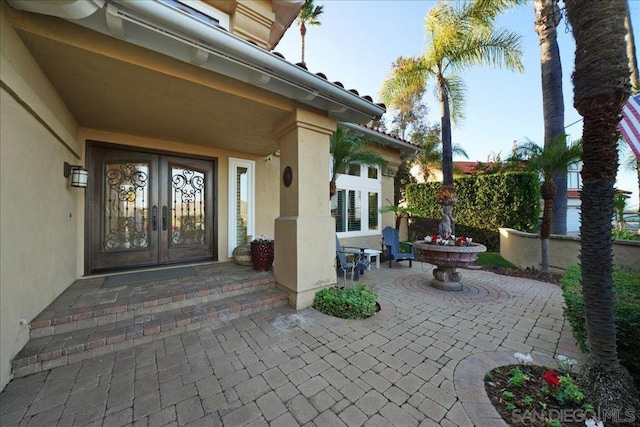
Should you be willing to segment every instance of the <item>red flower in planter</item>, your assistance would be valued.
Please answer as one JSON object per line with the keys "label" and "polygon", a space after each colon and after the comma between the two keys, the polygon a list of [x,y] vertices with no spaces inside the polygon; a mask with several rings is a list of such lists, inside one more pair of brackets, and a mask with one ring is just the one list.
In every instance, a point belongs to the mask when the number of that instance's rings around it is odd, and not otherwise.
{"label": "red flower in planter", "polygon": [[542,376],[542,378],[547,384],[553,388],[557,388],[560,382],[559,377],[557,372],[553,371],[546,371]]}

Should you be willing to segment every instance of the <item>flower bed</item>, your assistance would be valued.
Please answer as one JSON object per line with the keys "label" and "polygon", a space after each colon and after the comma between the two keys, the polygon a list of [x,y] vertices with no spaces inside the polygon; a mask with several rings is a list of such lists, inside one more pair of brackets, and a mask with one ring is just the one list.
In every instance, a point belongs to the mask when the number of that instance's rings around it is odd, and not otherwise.
{"label": "flower bed", "polygon": [[570,427],[577,426],[584,427],[604,425],[598,419],[598,415],[591,404],[585,401],[583,392],[576,384],[572,369],[577,361],[558,355],[558,367],[554,369],[530,364],[532,360],[531,356],[515,353],[516,358],[522,363],[498,367],[485,375],[485,388],[490,400],[503,419],[511,426],[539,426]]}

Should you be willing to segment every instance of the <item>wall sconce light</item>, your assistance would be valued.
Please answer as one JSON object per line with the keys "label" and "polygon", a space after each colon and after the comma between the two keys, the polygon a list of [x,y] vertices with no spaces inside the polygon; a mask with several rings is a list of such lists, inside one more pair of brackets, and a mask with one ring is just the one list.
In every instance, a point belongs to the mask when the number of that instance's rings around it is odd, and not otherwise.
{"label": "wall sconce light", "polygon": [[71,187],[85,188],[87,187],[88,179],[88,171],[80,165],[72,165],[67,162],[64,162],[64,176],[67,177],[71,176]]}

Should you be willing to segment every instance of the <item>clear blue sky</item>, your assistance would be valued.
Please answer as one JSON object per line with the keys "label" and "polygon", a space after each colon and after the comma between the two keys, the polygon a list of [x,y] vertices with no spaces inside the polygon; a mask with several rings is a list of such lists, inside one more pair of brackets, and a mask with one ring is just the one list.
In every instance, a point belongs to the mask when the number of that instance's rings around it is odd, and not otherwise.
{"label": "clear blue sky", "polygon": [[[356,88],[361,95],[370,95],[379,103],[378,92],[394,61],[400,56],[415,56],[424,52],[424,19],[429,9],[435,5],[437,1],[343,0],[315,0],[316,4],[324,5],[320,26],[308,27],[305,54],[309,72],[324,72],[330,81],[341,81],[347,89]],[[533,26],[534,17],[533,6],[532,2],[503,14],[496,23],[522,35],[525,70],[523,74],[488,67],[471,69],[462,73],[467,89],[465,111],[466,119],[453,128],[453,142],[461,145],[469,155],[469,160],[487,161],[489,156],[501,153],[503,158],[508,156],[514,141],[522,142],[527,139],[542,144],[544,134],[540,74],[539,43]],[[564,18],[559,27],[558,39],[563,67],[565,113],[565,127],[571,139],[579,139],[582,133],[582,123],[571,124],[582,119],[573,107],[573,88],[571,82],[575,46],[572,34],[566,31]],[[275,49],[292,62],[300,62],[300,36],[298,27],[294,23]],[[617,187],[635,192],[629,202],[632,208],[638,206],[638,184],[635,172],[619,171]],[[630,7],[636,45],[640,45],[640,1],[630,0]],[[439,108],[433,92],[429,90],[425,99],[430,109],[429,122],[438,122]]]}

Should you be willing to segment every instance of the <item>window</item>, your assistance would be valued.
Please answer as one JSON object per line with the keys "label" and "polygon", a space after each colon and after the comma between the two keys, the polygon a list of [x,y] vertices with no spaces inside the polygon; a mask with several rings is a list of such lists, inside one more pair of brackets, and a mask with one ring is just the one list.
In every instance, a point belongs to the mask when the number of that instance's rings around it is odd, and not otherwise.
{"label": "window", "polygon": [[246,241],[246,237],[254,234],[254,176],[255,162],[241,159],[229,158],[229,210],[228,227],[229,231],[228,240],[228,247],[230,257],[234,248]]}
{"label": "window", "polygon": [[345,173],[349,175],[356,176],[360,176],[361,174],[361,166],[357,165],[350,165],[347,169]]}
{"label": "window", "polygon": [[581,189],[582,185],[581,176],[581,164],[573,164],[575,165],[570,165],[568,170],[567,177],[567,189]]}
{"label": "window", "polygon": [[348,173],[337,176],[337,192],[331,200],[331,213],[336,222],[336,232],[346,236],[369,235],[380,233],[380,215],[378,211],[381,206],[381,185],[380,172],[378,168],[365,166],[350,166]]}
{"label": "window", "polygon": [[368,207],[369,211],[368,216],[368,230],[379,230],[378,223],[378,199],[379,193],[375,192],[368,192]]}
{"label": "window", "polygon": [[229,16],[213,7],[208,5],[201,1],[187,0],[159,0],[163,3],[181,11],[209,25],[217,27],[221,27],[228,30],[229,28]]}

